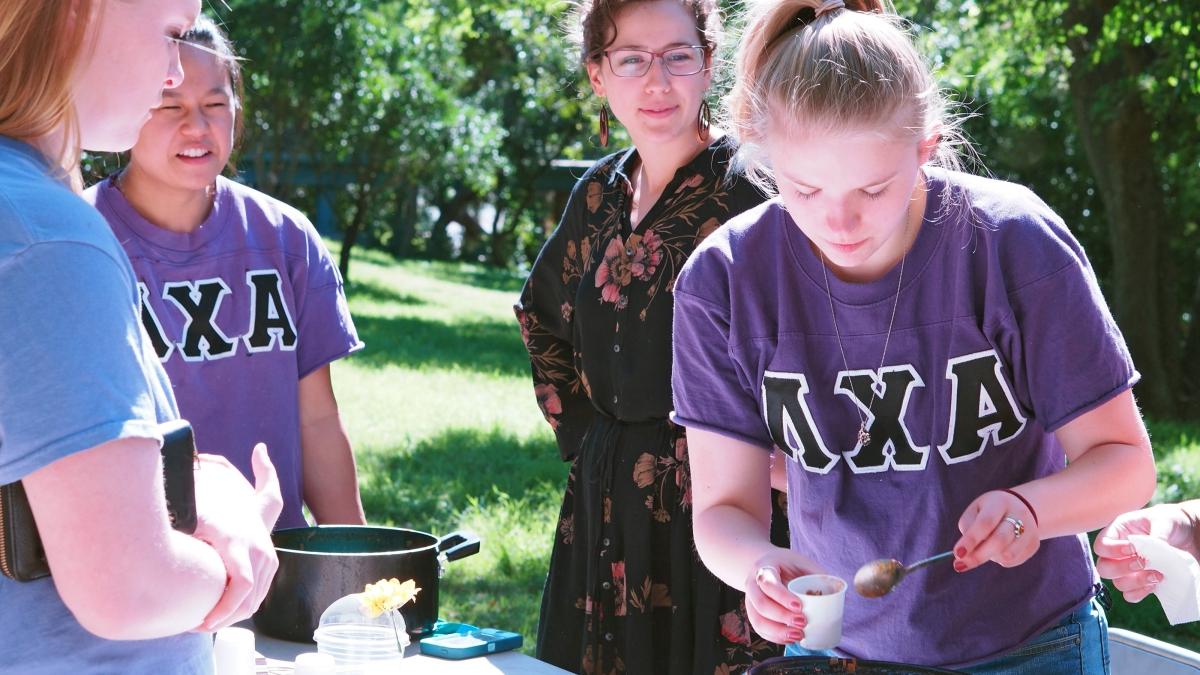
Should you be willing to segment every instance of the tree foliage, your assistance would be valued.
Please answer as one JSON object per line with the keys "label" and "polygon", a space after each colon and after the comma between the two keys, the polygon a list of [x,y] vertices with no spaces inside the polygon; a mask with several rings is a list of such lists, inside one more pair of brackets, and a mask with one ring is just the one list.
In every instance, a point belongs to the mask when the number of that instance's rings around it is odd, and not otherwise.
{"label": "tree foliage", "polygon": [[1144,379],[1137,392],[1145,408],[1159,415],[1175,415],[1200,406],[1200,393],[1192,383],[1200,373],[1200,337],[1193,327],[1200,308],[1200,248],[1197,244],[1200,186],[1200,84],[1198,80],[1200,4],[1153,0],[1077,0],[957,2],[946,0],[896,2],[900,12],[914,19],[946,82],[977,114],[967,125],[992,173],[1029,185],[1057,210],[1085,245]]}

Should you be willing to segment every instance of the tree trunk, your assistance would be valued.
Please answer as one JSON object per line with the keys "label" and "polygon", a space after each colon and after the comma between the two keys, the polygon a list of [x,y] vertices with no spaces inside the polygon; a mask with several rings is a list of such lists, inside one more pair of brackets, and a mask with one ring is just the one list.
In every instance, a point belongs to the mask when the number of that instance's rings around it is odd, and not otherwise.
{"label": "tree trunk", "polygon": [[1169,224],[1152,139],[1154,123],[1132,76],[1140,71],[1146,55],[1130,47],[1119,57],[1096,64],[1091,63],[1093,44],[1113,1],[1073,0],[1067,15],[1067,25],[1083,24],[1089,32],[1070,38],[1069,45],[1075,57],[1068,81],[1076,125],[1105,207],[1113,259],[1112,307],[1142,378],[1136,390],[1143,409],[1153,416],[1174,416],[1176,409],[1174,378],[1178,347],[1164,352],[1165,336],[1175,336],[1177,324],[1172,256],[1167,251]]}
{"label": "tree trunk", "polygon": [[358,193],[356,197],[354,215],[345,230],[339,260],[339,268],[344,284],[350,284],[349,268],[352,249],[363,227],[368,211],[371,190],[368,184],[360,183],[358,187]]}

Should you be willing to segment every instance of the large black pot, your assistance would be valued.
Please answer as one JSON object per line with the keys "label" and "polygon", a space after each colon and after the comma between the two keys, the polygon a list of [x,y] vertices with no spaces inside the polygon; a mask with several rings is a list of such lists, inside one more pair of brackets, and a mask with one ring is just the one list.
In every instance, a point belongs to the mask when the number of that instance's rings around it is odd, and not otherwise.
{"label": "large black pot", "polygon": [[263,602],[253,619],[258,630],[271,637],[298,642],[312,642],[321,615],[330,604],[346,595],[363,591],[366,584],[385,579],[413,580],[421,590],[414,600],[400,609],[409,634],[418,638],[428,635],[438,617],[438,588],[442,562],[460,559],[478,552],[481,540],[472,533],[455,532],[440,538],[424,532],[399,528],[368,526],[318,526],[278,530],[271,535],[279,558],[279,569]]}

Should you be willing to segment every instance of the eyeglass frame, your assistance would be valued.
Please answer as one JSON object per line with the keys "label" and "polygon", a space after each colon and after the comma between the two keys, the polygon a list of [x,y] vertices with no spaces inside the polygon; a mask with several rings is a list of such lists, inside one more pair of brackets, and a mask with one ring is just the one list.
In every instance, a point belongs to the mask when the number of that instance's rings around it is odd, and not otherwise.
{"label": "eyeglass frame", "polygon": [[[653,66],[655,58],[659,59],[664,65],[669,74],[676,77],[685,77],[697,74],[704,71],[708,66],[707,60],[710,53],[710,47],[703,45],[679,45],[656,52],[644,49],[624,48],[609,50],[602,50],[596,54],[596,58],[602,57],[608,63],[610,72],[616,77],[627,78],[644,77]],[[619,75],[611,62],[611,51],[617,51],[636,52],[650,55],[645,71],[637,75]],[[673,72],[669,64],[664,57],[666,53],[681,49],[700,49],[702,53],[701,66],[694,72],[680,75]]]}

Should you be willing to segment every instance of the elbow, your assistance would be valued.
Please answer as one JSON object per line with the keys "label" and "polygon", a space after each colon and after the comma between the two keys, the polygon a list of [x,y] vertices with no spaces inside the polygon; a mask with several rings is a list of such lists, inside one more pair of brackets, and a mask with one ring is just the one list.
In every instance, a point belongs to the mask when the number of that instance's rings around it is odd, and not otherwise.
{"label": "elbow", "polygon": [[1140,508],[1149,502],[1153,496],[1157,487],[1157,473],[1154,456],[1148,439],[1145,439],[1144,443],[1137,446],[1136,466],[1134,476],[1136,476],[1135,504],[1133,508]]}
{"label": "elbow", "polygon": [[[145,598],[139,593],[130,589],[122,589],[129,592],[96,592],[73,598],[64,593],[63,601],[83,628],[97,637],[109,640],[140,640],[164,637],[178,633],[177,623],[169,620],[163,621],[165,617],[153,607],[142,602]],[[200,624],[201,617],[194,625]]]}

